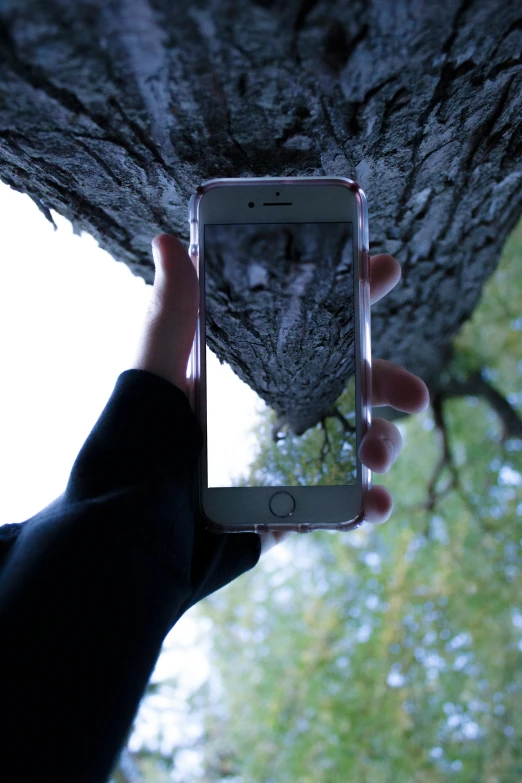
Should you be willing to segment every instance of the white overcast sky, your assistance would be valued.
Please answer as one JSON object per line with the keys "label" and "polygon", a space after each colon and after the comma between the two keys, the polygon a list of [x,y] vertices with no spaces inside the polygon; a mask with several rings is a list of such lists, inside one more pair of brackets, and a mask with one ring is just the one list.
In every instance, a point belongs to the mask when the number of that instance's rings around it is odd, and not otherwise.
{"label": "white overcast sky", "polygon": [[0,304],[0,358],[2,369],[0,417],[0,474],[2,478],[0,497],[0,523],[19,522],[33,515],[63,492],[75,457],[107,402],[119,373],[131,367],[146,311],[150,290],[141,279],[134,277],[124,265],[116,263],[88,235],[74,236],[70,222],[55,214],[56,232],[30,199],[0,183],[0,209],[2,233]]}

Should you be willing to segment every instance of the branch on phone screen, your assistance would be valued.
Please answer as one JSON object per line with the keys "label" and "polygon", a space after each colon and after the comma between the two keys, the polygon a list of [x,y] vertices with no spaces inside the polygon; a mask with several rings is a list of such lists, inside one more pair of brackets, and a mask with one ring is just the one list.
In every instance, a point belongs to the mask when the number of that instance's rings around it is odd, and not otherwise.
{"label": "branch on phone screen", "polygon": [[345,433],[356,433],[356,427],[350,424],[342,413],[338,407],[333,407],[326,415],[326,417],[333,417],[337,419],[342,425]]}
{"label": "branch on phone screen", "polygon": [[321,426],[323,430],[324,436],[323,442],[321,447],[319,459],[320,459],[321,467],[323,467],[327,455],[331,450],[331,444],[326,423],[326,418],[321,419]]}
{"label": "branch on phone screen", "polygon": [[279,417],[274,424],[272,428],[271,438],[274,443],[284,440],[287,436],[287,432],[284,430],[285,422],[283,418]]}

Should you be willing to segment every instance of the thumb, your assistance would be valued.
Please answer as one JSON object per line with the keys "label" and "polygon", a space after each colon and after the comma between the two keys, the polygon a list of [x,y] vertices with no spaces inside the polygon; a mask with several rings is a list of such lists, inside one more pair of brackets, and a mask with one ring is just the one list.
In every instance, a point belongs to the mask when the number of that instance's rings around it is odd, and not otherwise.
{"label": "thumb", "polygon": [[149,309],[134,368],[146,370],[170,381],[188,395],[188,386],[186,378],[186,370],[196,328],[199,303],[199,287],[197,274],[191,259],[180,240],[169,234],[159,234],[152,240],[152,249],[155,266],[155,276]]}

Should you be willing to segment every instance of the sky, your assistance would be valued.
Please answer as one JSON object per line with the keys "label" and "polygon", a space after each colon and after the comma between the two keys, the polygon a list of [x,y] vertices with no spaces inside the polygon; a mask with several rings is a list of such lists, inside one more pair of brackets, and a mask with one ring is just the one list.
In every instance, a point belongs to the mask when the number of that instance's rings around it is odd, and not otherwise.
{"label": "sky", "polygon": [[[109,399],[119,374],[132,367],[147,311],[152,288],[101,249],[89,234],[74,235],[70,222],[53,212],[57,232],[27,195],[19,194],[0,182],[0,215],[2,238],[0,301],[0,364],[2,371],[0,402],[0,524],[25,521],[63,493],[76,456]],[[181,685],[175,700],[163,701],[164,716],[161,720],[164,750],[172,743],[193,739],[198,727],[184,719],[183,698],[204,681],[210,668],[205,644],[199,637],[205,630],[189,611],[169,634],[152,678],[155,682],[179,676]],[[158,712],[144,703],[139,713],[138,729],[130,741],[131,749],[158,733]],[[232,372],[215,360],[223,404],[231,411],[239,393],[226,377]],[[179,775],[195,775],[199,764],[196,757],[188,751],[179,761]],[[244,393],[239,408],[246,417],[249,408]],[[227,414],[222,409],[220,426],[225,428]],[[237,460],[245,459],[238,446]],[[234,375],[231,382],[244,386]]]}
{"label": "sky", "polygon": [[[216,356],[207,347],[207,360],[208,470],[208,487],[230,487],[237,480],[248,475],[247,467],[252,463],[256,453],[256,438],[253,431],[259,415],[268,407],[251,388],[237,377],[228,364],[221,364]],[[226,450],[222,445],[227,444]]]}
{"label": "sky", "polygon": [[2,233],[0,304],[0,357],[3,378],[0,411],[0,473],[2,480],[0,499],[0,523],[24,521],[63,493],[73,461],[108,400],[120,372],[130,367],[143,325],[151,289],[141,279],[134,277],[123,263],[115,263],[89,235],[75,236],[69,222],[54,213],[58,228],[56,232],[31,200],[0,183],[0,209]]}

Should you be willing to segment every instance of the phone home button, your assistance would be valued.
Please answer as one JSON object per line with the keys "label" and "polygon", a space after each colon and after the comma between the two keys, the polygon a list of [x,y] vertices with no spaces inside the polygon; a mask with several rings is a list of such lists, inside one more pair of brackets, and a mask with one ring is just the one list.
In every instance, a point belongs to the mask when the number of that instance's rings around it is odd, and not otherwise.
{"label": "phone home button", "polygon": [[295,508],[295,500],[288,492],[277,492],[271,497],[269,504],[269,508],[274,515],[278,517],[287,517],[291,515]]}

